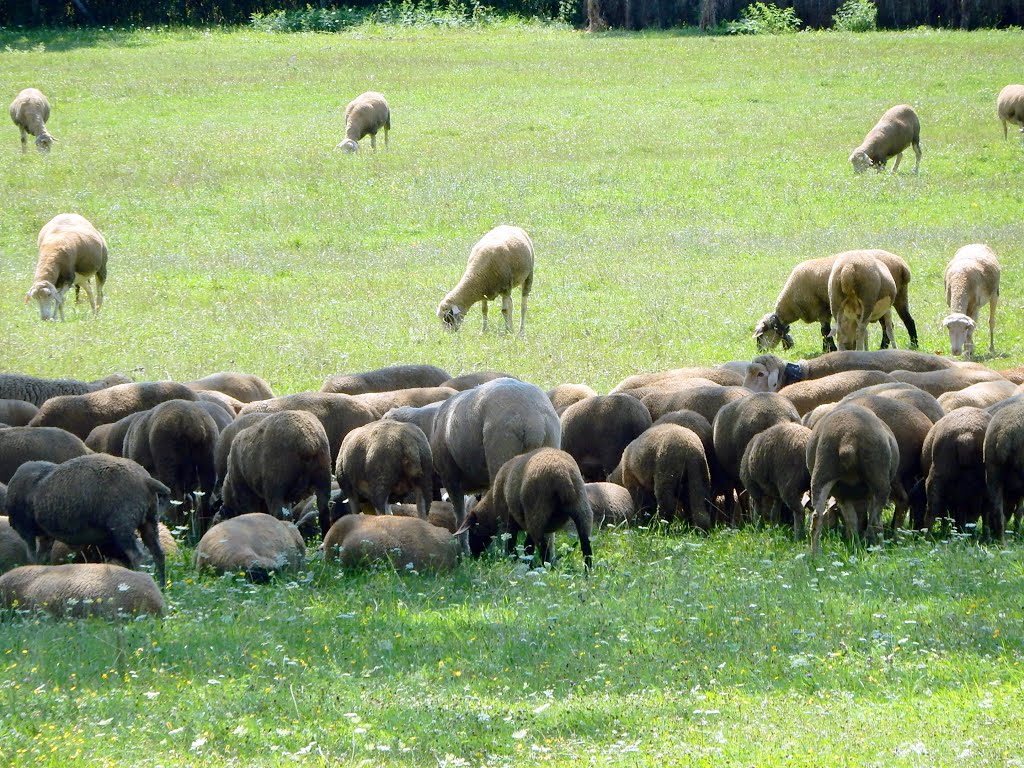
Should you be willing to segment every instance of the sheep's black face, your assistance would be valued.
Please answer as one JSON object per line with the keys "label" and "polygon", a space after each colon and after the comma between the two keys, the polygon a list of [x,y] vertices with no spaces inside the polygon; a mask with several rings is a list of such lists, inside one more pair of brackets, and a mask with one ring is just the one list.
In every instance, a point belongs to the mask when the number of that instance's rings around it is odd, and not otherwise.
{"label": "sheep's black face", "polygon": [[458,307],[454,307],[444,308],[438,313],[446,329],[453,331],[458,330],[461,325],[464,318],[463,314]]}

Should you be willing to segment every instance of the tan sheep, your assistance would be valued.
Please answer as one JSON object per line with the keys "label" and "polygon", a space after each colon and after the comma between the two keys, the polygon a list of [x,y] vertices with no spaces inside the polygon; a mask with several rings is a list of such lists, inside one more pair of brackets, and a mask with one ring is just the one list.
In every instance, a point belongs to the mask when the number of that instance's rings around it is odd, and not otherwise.
{"label": "tan sheep", "polygon": [[890,374],[895,380],[913,385],[931,394],[937,398],[947,392],[956,392],[978,383],[1005,380],[998,372],[988,369],[955,368],[923,372],[899,370],[894,370]]}
{"label": "tan sheep", "polygon": [[45,95],[36,88],[28,88],[21,91],[10,105],[9,112],[11,119],[20,130],[22,150],[24,154],[27,150],[27,135],[32,134],[35,138],[35,144],[40,151],[46,152],[57,139],[48,132],[45,125],[50,115],[50,105]]}
{"label": "tan sheep", "polygon": [[336,474],[342,496],[347,497],[351,514],[358,514],[363,500],[367,501],[377,514],[387,514],[389,501],[399,501],[408,494],[415,493],[420,517],[426,519],[433,492],[433,460],[428,440],[421,429],[414,424],[391,420],[380,420],[353,430],[345,437],[336,464]]}
{"label": "tan sheep", "polygon": [[835,337],[838,350],[867,350],[867,329],[870,322],[882,320],[885,334],[894,350],[896,346],[891,317],[896,293],[896,286],[891,274],[884,264],[869,253],[852,251],[841,255],[836,259],[829,277],[828,286],[830,309],[836,322]]}
{"label": "tan sheep", "polygon": [[908,105],[898,105],[889,109],[868,133],[862,143],[851,154],[849,160],[856,172],[860,173],[873,166],[880,172],[891,157],[895,156],[896,160],[892,169],[895,174],[900,163],[903,151],[912,144],[916,157],[914,173],[917,173],[921,157],[920,138],[920,122],[913,108]]}
{"label": "tan sheep", "polygon": [[[33,284],[25,296],[25,303],[36,300],[42,320],[64,319],[64,300],[66,292],[74,285],[84,288],[93,312],[98,312],[103,302],[103,288],[107,275],[108,248],[102,234],[85,218],[77,214],[58,214],[42,227],[38,236],[39,253]],[[96,289],[94,296],[91,281],[95,281]]]}
{"label": "tan sheep", "polygon": [[923,372],[956,368],[958,363],[937,355],[907,350],[886,349],[874,351],[849,351],[826,353],[816,358],[790,363],[774,355],[767,354],[754,357],[749,366],[742,385],[753,392],[778,391],[783,387],[798,381],[818,378],[843,371],[858,370],[879,370],[890,373],[897,370]]}
{"label": "tan sheep", "polygon": [[348,153],[357,153],[359,149],[359,141],[367,135],[371,137],[371,148],[376,151],[376,134],[383,129],[385,146],[388,147],[388,134],[391,127],[389,106],[383,94],[371,91],[363,93],[348,104],[345,111],[346,126],[345,133],[346,137],[337,147]]}
{"label": "tan sheep", "polygon": [[1022,142],[1024,142],[1024,85],[1016,84],[1011,84],[1004,87],[1000,92],[997,98],[997,110],[998,116],[1002,123],[1004,131],[1004,140],[1008,139],[1008,123],[1021,126],[1020,130]]}
{"label": "tan sheep", "polygon": [[447,387],[416,387],[412,388],[394,390],[386,392],[366,393],[353,396],[357,401],[369,406],[379,418],[392,409],[403,407],[423,407],[435,402],[443,401],[456,394],[457,390]]}
{"label": "tan sheep", "polygon": [[961,390],[946,392],[939,395],[937,399],[946,414],[950,413],[959,408],[966,407],[985,408],[1007,399],[1018,393],[1018,386],[1009,380],[993,380],[973,384]]}
{"label": "tan sheep", "polygon": [[886,383],[895,383],[895,378],[883,372],[874,370],[855,370],[832,374],[820,378],[796,382],[780,389],[779,394],[792,402],[801,416],[811,412],[820,405],[838,402],[848,395],[865,387]]}
{"label": "tan sheep", "polygon": [[185,384],[196,392],[209,390],[220,392],[244,403],[273,398],[274,394],[267,382],[259,376],[236,372],[219,372]]}
{"label": "tan sheep", "polygon": [[266,582],[272,574],[299,570],[305,565],[305,546],[299,531],[293,524],[282,521],[263,513],[248,513],[216,524],[207,531],[197,545],[194,557],[194,567],[199,571],[208,570],[220,573],[236,572],[243,573],[252,581]]}
{"label": "tan sheep", "polygon": [[598,393],[590,387],[584,384],[565,383],[548,390],[547,394],[559,416],[570,406],[582,400],[592,397],[596,397]]}
{"label": "tan sheep", "polygon": [[323,547],[326,560],[338,559],[344,567],[352,569],[370,567],[377,565],[389,565],[399,570],[414,570],[420,573],[450,572],[457,565],[459,553],[458,539],[445,528],[439,527],[417,517],[360,515],[347,515],[334,523],[324,540]]}
{"label": "tan sheep", "polygon": [[[612,394],[622,392],[632,394],[641,399],[655,389],[665,392],[674,391],[692,386],[692,379],[704,379],[722,386],[737,386],[743,384],[743,375],[729,369],[712,367],[687,367],[632,375],[623,380],[611,390]],[[707,386],[706,380],[699,385]]]}
{"label": "tan sheep", "polygon": [[522,228],[502,225],[485,234],[472,249],[465,272],[459,282],[438,305],[437,315],[448,329],[458,330],[471,306],[480,301],[483,320],[483,331],[487,331],[488,301],[502,295],[502,311],[507,332],[511,333],[513,306],[510,292],[517,286],[521,286],[520,335],[524,334],[528,304],[534,273],[534,251],[531,239]]}
{"label": "tan sheep", "polygon": [[0,577],[0,603],[3,607],[46,612],[58,617],[99,617],[111,619],[144,614],[159,616],[164,612],[164,599],[153,577],[117,565],[101,564],[65,564],[61,565],[29,565],[16,568]]}
{"label": "tan sheep", "polygon": [[26,426],[38,411],[38,407],[27,401],[16,399],[0,399],[0,424],[5,424],[9,426]]}
{"label": "tan sheep", "polygon": [[712,490],[707,457],[700,437],[690,429],[671,423],[662,423],[647,430],[628,445],[623,452],[621,464],[621,484],[630,492],[637,512],[657,510],[659,517],[669,521],[680,519],[697,528],[708,529],[712,523],[709,507]]}
{"label": "tan sheep", "polygon": [[352,395],[400,390],[412,388],[433,387],[448,387],[449,372],[432,365],[420,364],[407,364],[390,366],[358,373],[332,374],[326,378],[320,390],[321,392]]}
{"label": "tan sheep", "polygon": [[804,537],[806,513],[803,498],[810,488],[810,474],[806,467],[806,446],[812,431],[802,425],[786,422],[773,426],[753,437],[745,449],[740,468],[740,479],[749,496],[753,516],[776,524],[784,521],[783,510],[791,521],[795,537],[800,540]]}
{"label": "tan sheep", "polygon": [[999,297],[1000,265],[993,250],[984,244],[970,244],[959,249],[947,266],[944,277],[946,302],[952,312],[943,319],[943,326],[949,331],[951,354],[972,357],[974,353],[974,331],[978,321],[979,310],[987,303],[989,307],[990,354],[994,354],[994,337],[995,315]]}

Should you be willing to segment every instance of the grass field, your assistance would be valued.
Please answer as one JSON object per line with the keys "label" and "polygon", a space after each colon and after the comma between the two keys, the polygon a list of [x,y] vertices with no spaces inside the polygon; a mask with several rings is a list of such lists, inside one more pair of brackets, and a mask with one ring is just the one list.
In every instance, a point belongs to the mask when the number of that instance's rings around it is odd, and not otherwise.
{"label": "grass field", "polygon": [[[1019,80],[1020,31],[794,35],[775,38],[708,38],[670,34],[586,36],[551,25],[441,31],[366,26],[341,35],[268,35],[251,31],[0,34],[2,93],[36,85],[52,98],[53,153],[21,155],[13,125],[0,138],[0,370],[91,379],[115,370],[185,380],[226,368],[258,373],[283,394],[318,387],[328,373],[426,361],[456,373],[490,367],[510,371],[543,387],[576,380],[604,392],[633,372],[751,357],[751,330],[798,261],[856,247],[883,247],[904,256],[914,271],[910,300],[925,350],[943,350],[943,268],[959,245],[987,241],[1004,263],[995,367],[1018,365],[1022,356],[1020,143],[1003,140],[994,105],[1000,87]],[[814,561],[780,532],[749,530],[709,535],[642,531],[604,533],[595,543],[596,574],[587,579],[576,552],[551,574],[496,560],[467,564],[450,578],[342,574],[317,562],[293,581],[264,587],[196,577],[184,557],[170,564],[169,617],[119,626],[13,618],[0,625],[0,765],[236,766],[263,765],[846,765],[850,766],[1021,765],[1020,712],[1024,702],[1024,549],[924,539],[855,554],[834,542]],[[500,222],[522,225],[534,238],[538,263],[525,339],[480,332],[476,309],[458,334],[445,334],[433,312],[480,235]],[[106,305],[96,319],[79,306],[64,323],[45,324],[21,301],[32,280],[37,230],[54,214],[82,212],[107,235],[111,252]],[[922,172],[855,176],[845,159],[886,107],[911,102],[922,120]],[[394,108],[391,148],[354,157],[339,153],[345,102],[367,89],[384,91]],[[817,328],[795,325],[793,358],[820,350]]]}

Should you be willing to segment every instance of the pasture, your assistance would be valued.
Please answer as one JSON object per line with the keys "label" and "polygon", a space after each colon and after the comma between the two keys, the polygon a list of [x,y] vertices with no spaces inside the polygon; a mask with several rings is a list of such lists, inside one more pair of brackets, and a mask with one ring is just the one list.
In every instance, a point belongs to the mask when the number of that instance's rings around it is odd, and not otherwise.
{"label": "pasture", "polygon": [[[881,247],[903,256],[914,271],[909,294],[924,350],[944,350],[942,269],[961,244],[986,241],[1004,265],[993,368],[1016,366],[1022,358],[1020,141],[1002,138],[994,101],[1001,86],[1019,80],[1020,31],[792,35],[774,38],[705,38],[670,33],[586,35],[552,25],[510,24],[457,31],[366,26],[338,35],[271,35],[245,30],[39,33],[0,32],[3,94],[36,85],[52,100],[53,152],[21,154],[14,125],[0,129],[0,371],[94,379],[112,371],[183,381],[229,368],[259,374],[280,394],[318,388],[327,374],[424,361],[457,373],[491,367],[543,386],[583,381],[603,393],[632,373],[752,357],[752,325],[769,309],[794,263],[850,248]],[[595,539],[596,572],[588,578],[569,538],[562,567],[547,573],[497,559],[464,564],[454,576],[346,575],[317,561],[294,581],[261,586],[194,575],[186,557],[169,562],[169,617],[117,625],[5,617],[0,628],[0,764],[219,766],[232,765],[1019,765],[1024,639],[1024,554],[1014,536],[1000,547],[953,539],[913,540],[865,553],[830,540],[818,559],[779,531],[722,531],[705,536],[674,530],[607,532]],[[461,275],[470,249],[483,232],[502,222],[523,226],[534,239],[537,267],[525,339],[481,328],[475,307],[458,334],[444,333],[433,309]],[[70,305],[65,323],[44,323],[22,300],[33,278],[36,233],[53,214],[81,212],[105,234],[111,249],[106,301],[98,318]],[[922,172],[855,176],[846,158],[888,106],[912,103],[922,122]],[[368,89],[385,92],[394,112],[390,150],[339,152],[345,102]],[[792,360],[821,350],[817,328],[794,324]]]}

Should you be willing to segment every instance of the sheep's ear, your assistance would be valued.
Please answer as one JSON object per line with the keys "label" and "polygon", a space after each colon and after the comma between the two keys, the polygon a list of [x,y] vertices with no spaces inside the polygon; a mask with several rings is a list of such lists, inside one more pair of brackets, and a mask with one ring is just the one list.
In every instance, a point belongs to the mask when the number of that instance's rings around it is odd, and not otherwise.
{"label": "sheep's ear", "polygon": [[777,391],[779,387],[778,386],[778,382],[780,373],[778,369],[775,369],[770,372],[768,376],[769,391]]}
{"label": "sheep's ear", "polygon": [[457,536],[469,531],[476,517],[471,512],[466,515],[464,520],[457,530],[453,534],[453,536]]}

